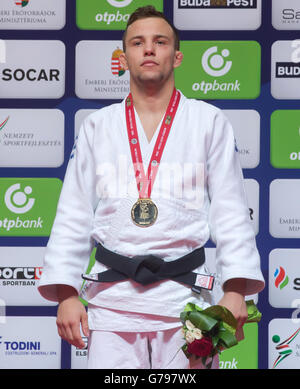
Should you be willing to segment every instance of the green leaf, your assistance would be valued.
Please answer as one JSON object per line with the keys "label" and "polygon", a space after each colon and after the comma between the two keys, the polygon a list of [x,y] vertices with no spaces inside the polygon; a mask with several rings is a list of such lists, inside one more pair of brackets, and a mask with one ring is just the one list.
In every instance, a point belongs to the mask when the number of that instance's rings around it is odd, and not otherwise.
{"label": "green leaf", "polygon": [[184,309],[185,312],[194,311],[202,311],[203,309],[199,307],[195,304],[191,303],[187,303]]}
{"label": "green leaf", "polygon": [[227,348],[229,348],[234,346],[239,343],[238,342],[234,334],[226,329],[223,324],[224,323],[220,323],[219,328],[217,335],[222,341],[226,347]]}
{"label": "green leaf", "polygon": [[216,347],[219,341],[219,336],[212,336],[211,339],[212,339],[212,343],[214,348]]}
{"label": "green leaf", "polygon": [[189,313],[185,311],[184,311],[180,313],[180,319],[183,324],[185,323],[185,322],[188,318]]}
{"label": "green leaf", "polygon": [[227,330],[233,334],[235,334],[236,330],[237,329],[229,325],[225,322],[222,322],[222,324]]}
{"label": "green leaf", "polygon": [[186,304],[186,305],[184,309],[184,312],[194,311],[195,309],[195,304],[191,303],[190,303]]}
{"label": "green leaf", "polygon": [[191,357],[191,355],[187,350],[187,344],[184,344],[181,348],[186,357],[189,358]]}
{"label": "green leaf", "polygon": [[204,366],[205,366],[207,358],[208,357],[201,357],[201,361]]}
{"label": "green leaf", "polygon": [[214,318],[219,321],[223,321],[235,329],[237,328],[237,321],[233,315],[228,309],[223,306],[218,305],[214,305],[203,310],[203,313],[209,315],[209,316]]}
{"label": "green leaf", "polygon": [[206,315],[201,312],[196,311],[190,312],[188,319],[198,328],[203,331],[211,331],[218,322],[218,321],[213,318]]}
{"label": "green leaf", "polygon": [[248,300],[250,301],[246,301],[247,308],[248,314],[248,318],[246,322],[246,323],[255,322],[259,322],[261,319],[262,315],[257,308],[253,300]]}

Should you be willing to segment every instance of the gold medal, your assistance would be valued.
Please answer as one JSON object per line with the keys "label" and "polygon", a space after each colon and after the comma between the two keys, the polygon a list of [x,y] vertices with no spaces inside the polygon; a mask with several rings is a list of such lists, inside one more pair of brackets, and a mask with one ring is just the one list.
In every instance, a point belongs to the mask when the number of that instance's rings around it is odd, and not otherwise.
{"label": "gold medal", "polygon": [[152,200],[148,198],[147,199],[143,198],[137,201],[133,206],[131,212],[131,216],[134,223],[135,224],[140,227],[148,227],[154,224],[157,218],[158,212],[158,210],[156,206]]}
{"label": "gold medal", "polygon": [[139,199],[133,206],[131,210],[131,217],[134,224],[140,227],[148,227],[153,225],[157,219],[158,211],[156,206],[150,198],[152,189],[167,140],[180,100],[180,93],[174,88],[173,92],[166,111],[152,154],[148,167],[147,174],[145,174],[143,164],[141,151],[139,141],[132,96],[130,93],[126,100],[125,109],[126,121],[128,138],[138,191],[139,195]]}

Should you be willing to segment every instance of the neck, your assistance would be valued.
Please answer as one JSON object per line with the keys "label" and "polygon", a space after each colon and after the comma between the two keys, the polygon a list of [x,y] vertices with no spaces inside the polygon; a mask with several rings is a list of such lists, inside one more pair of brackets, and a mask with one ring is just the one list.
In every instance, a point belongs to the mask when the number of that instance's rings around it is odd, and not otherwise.
{"label": "neck", "polygon": [[160,88],[155,86],[145,86],[141,88],[141,86],[131,85],[131,92],[135,109],[140,113],[158,113],[165,112],[171,98],[174,88],[174,82],[169,83]]}

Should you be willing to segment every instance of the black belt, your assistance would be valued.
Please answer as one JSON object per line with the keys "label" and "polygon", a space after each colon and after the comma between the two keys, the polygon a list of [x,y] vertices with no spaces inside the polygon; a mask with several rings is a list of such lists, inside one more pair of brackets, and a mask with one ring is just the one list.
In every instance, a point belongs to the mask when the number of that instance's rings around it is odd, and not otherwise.
{"label": "black belt", "polygon": [[110,269],[100,273],[90,274],[83,274],[82,278],[86,280],[98,282],[112,282],[124,280],[129,278],[143,285],[147,285],[161,280],[170,279],[191,286],[193,291],[200,293],[202,288],[210,290],[213,288],[214,277],[210,275],[194,273],[193,270],[205,263],[205,253],[203,247],[199,248],[184,256],[172,261],[168,262],[154,255],[139,255],[132,258],[118,254],[109,250],[98,244],[95,256],[97,261],[109,267]]}

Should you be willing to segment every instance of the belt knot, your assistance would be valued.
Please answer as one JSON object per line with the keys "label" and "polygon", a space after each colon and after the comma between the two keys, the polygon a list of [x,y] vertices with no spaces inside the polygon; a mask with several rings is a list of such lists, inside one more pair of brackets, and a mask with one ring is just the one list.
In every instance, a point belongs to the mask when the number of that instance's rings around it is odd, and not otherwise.
{"label": "belt knot", "polygon": [[131,270],[132,270],[132,274],[129,276],[135,281],[145,285],[155,282],[160,280],[160,272],[164,264],[164,260],[154,255],[138,255],[131,258],[134,264]]}

